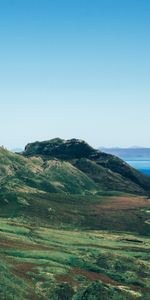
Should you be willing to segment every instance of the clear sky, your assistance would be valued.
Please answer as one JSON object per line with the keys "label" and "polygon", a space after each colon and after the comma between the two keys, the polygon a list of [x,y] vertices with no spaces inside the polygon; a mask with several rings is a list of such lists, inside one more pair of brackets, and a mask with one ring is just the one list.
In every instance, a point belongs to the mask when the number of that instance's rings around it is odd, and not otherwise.
{"label": "clear sky", "polygon": [[95,147],[102,146],[130,146],[135,145],[150,146],[150,0],[141,0],[0,0],[0,144],[10,148],[23,146],[30,141],[50,139],[55,137],[70,138],[75,137],[84,139]]}

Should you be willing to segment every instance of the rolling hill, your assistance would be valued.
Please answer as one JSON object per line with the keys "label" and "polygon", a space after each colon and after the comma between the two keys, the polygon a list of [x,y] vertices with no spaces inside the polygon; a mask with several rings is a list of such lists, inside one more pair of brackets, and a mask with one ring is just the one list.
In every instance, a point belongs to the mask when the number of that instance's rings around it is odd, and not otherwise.
{"label": "rolling hill", "polygon": [[148,238],[150,225],[149,212],[149,201],[150,179],[132,168],[119,158],[96,150],[83,141],[74,139],[66,141],[58,138],[48,141],[28,144],[22,153],[13,153],[2,147],[0,149],[0,300],[67,300],[111,300],[124,300],[149,299],[150,288],[148,279],[149,273],[149,267],[147,263],[149,256],[149,242]]}
{"label": "rolling hill", "polygon": [[90,146],[84,141],[76,139],[67,140],[63,140],[58,138],[48,141],[31,143],[26,146],[23,155],[27,157],[41,157],[45,161],[49,161],[55,158],[59,160],[68,162],[79,170],[91,179],[97,186],[97,191],[101,190],[108,191],[120,191],[132,193],[141,194],[149,193],[150,189],[150,178],[147,177],[131,167],[122,160],[112,155],[104,153],[94,149]]}
{"label": "rolling hill", "polygon": [[[143,212],[138,210],[136,214],[132,217],[132,209],[136,209],[136,207],[146,207],[148,202],[142,198],[138,200],[140,196],[145,197],[149,197],[150,181],[149,177],[143,175],[129,166],[121,160],[114,156],[103,153],[96,150],[83,141],[74,139],[67,141],[59,139],[54,139],[49,141],[32,143],[27,145],[24,152],[20,154],[13,153],[1,147],[0,150],[0,216],[7,217],[15,217],[22,216],[40,224],[48,223],[52,226],[57,227],[76,226],[80,228],[99,229],[128,230],[133,231],[143,232],[147,234],[146,216]],[[117,201],[113,207],[112,202],[116,199],[112,197],[117,197]],[[125,206],[126,215],[124,217],[124,204]],[[139,217],[142,221],[139,227]],[[118,204],[118,211],[114,208]],[[102,207],[104,202],[107,207]],[[103,215],[108,209],[108,214]],[[102,211],[98,208],[100,204]],[[137,194],[137,198],[133,197]]]}

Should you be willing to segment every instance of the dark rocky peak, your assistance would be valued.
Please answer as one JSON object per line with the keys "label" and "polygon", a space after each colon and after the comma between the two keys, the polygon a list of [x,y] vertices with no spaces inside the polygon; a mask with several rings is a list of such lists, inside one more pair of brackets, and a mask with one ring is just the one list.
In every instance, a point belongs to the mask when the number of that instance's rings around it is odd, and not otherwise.
{"label": "dark rocky peak", "polygon": [[47,141],[39,142],[38,141],[33,143],[28,144],[25,148],[24,155],[27,156],[41,156],[46,158],[55,157],[61,159],[65,159],[70,160],[68,159],[87,158],[93,158],[100,155],[100,151],[94,149],[84,141],[79,139],[75,139],[75,138],[69,140],[59,139],[61,138],[56,138]]}

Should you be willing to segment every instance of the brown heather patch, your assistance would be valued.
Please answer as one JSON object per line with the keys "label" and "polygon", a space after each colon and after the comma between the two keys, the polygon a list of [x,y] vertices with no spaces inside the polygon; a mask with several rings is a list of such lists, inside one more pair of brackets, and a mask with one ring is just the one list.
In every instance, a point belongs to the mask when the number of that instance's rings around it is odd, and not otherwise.
{"label": "brown heather patch", "polygon": [[100,280],[104,283],[110,284],[116,286],[120,285],[119,284],[117,281],[113,280],[107,276],[103,274],[98,273],[91,271],[84,270],[79,268],[74,268],[71,270],[71,274],[74,275],[82,275],[86,277],[91,281]]}
{"label": "brown heather patch", "polygon": [[38,271],[34,269],[36,268],[34,267],[39,266],[33,263],[26,263],[28,262],[24,263],[15,264],[15,268],[14,266],[13,270],[17,276],[21,277],[25,279],[31,280],[31,276],[26,273],[32,271],[37,274],[38,272]]}
{"label": "brown heather patch", "polygon": [[[29,292],[31,288],[31,291],[28,296],[28,299],[31,300],[37,300],[37,299],[42,300],[46,300],[48,299],[43,296],[41,298],[39,295],[37,298],[37,295],[33,290],[34,283],[32,278],[31,275],[27,274],[28,272],[32,272],[36,274],[40,273],[38,271],[38,270],[34,269],[38,266],[40,266],[40,264],[28,263],[27,262],[25,263],[14,264],[14,266],[12,270],[16,276],[23,279],[27,281],[30,287],[29,290]],[[43,281],[44,283],[44,278],[40,277],[40,281]]]}
{"label": "brown heather patch", "polygon": [[97,273],[92,271],[88,271],[83,269],[77,268],[72,268],[68,275],[59,275],[55,277],[59,282],[67,282],[71,284],[77,284],[77,280],[73,277],[76,275],[80,275],[84,276],[89,280],[91,281],[100,280],[104,283],[110,284],[115,286],[119,286],[120,284],[120,283],[114,280],[113,280],[107,276],[103,274]]}
{"label": "brown heather patch", "polygon": [[[86,277],[90,282],[92,281],[99,280],[103,282],[105,284],[109,284],[113,286],[119,287],[121,286],[126,286],[126,284],[124,285],[124,284],[112,279],[106,275],[99,273],[78,268],[72,268],[68,275],[59,275],[55,277],[58,282],[67,282],[73,286],[76,285],[80,285],[80,282],[76,281],[78,280],[73,277],[76,275],[81,275]],[[139,286],[130,284],[128,285],[133,291],[146,292],[150,292],[150,288],[143,288]]]}
{"label": "brown heather patch", "polygon": [[15,240],[8,240],[0,236],[0,246],[2,250],[2,248],[4,249],[8,249],[6,250],[10,249],[21,250],[46,250],[44,251],[51,250],[55,250],[55,247],[50,246],[50,247],[37,244],[32,244],[21,242],[17,240],[13,239]]}
{"label": "brown heather patch", "polygon": [[96,211],[106,210],[126,210],[138,208],[146,207],[150,206],[150,203],[146,198],[138,196],[132,197],[134,196],[122,196],[118,197],[111,197],[109,198],[109,202],[106,201],[105,203],[96,205]]}

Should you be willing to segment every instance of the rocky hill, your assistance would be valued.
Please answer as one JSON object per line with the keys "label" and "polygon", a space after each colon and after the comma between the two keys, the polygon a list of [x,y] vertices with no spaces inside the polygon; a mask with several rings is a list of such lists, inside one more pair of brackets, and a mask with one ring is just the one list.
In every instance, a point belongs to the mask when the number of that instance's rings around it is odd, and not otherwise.
{"label": "rocky hill", "polygon": [[[84,141],[77,139],[65,140],[58,138],[47,141],[31,143],[26,146],[23,155],[26,157],[40,157],[44,161],[45,165],[48,161],[55,160],[66,162],[70,164],[69,166],[74,166],[79,172],[79,170],[90,179],[93,183],[93,187],[96,187],[97,192],[102,190],[107,191],[120,191],[132,193],[141,194],[149,193],[150,189],[150,178],[142,174],[117,157],[94,149]],[[56,181],[59,181],[59,173],[55,178]],[[58,170],[57,166],[54,170]]]}
{"label": "rocky hill", "polygon": [[[144,175],[132,168],[122,160],[116,157],[96,150],[83,141],[73,139],[68,141],[58,139],[54,139],[49,141],[35,143],[27,145],[24,152],[20,154],[13,153],[1,147],[0,150],[0,212],[1,216],[18,216],[25,215],[33,220],[35,218],[42,221],[42,225],[45,220],[53,225],[60,226],[63,224],[74,224],[88,228],[117,228],[126,228],[126,226],[133,230],[138,226],[138,217],[139,211],[136,215],[136,222],[131,213],[130,206],[136,197],[131,200],[121,198],[116,207],[122,206],[129,209],[129,216],[124,219],[124,208],[121,213],[117,209],[115,215],[107,212],[104,219],[98,206],[109,199],[110,203],[113,196],[118,197],[126,195],[130,198],[131,194],[146,197],[150,195],[150,178]],[[143,228],[140,224],[139,231],[148,231],[143,216]],[[138,206],[147,205],[148,202],[142,204],[142,200],[138,200]],[[136,208],[136,199],[134,205]]]}
{"label": "rocky hill", "polygon": [[29,143],[25,148],[25,150],[23,154],[26,156],[40,156],[46,159],[55,158],[66,160],[73,159],[87,158],[92,159],[92,157],[96,157],[100,153],[99,151],[94,149],[84,141],[82,140],[76,139],[64,140],[59,138],[55,138],[48,141]]}

